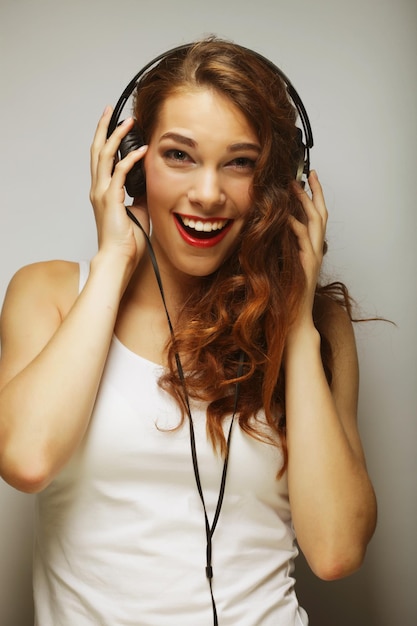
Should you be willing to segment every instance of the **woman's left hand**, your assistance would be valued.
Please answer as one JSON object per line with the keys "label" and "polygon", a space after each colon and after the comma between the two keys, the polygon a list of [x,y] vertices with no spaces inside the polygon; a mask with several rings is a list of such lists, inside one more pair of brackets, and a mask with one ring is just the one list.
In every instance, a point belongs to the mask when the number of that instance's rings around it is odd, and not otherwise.
{"label": "woman's left hand", "polygon": [[312,311],[315,293],[324,254],[325,237],[328,214],[321,185],[318,179],[317,173],[313,169],[309,176],[308,181],[311,192],[311,196],[297,184],[296,191],[307,217],[307,223],[303,224],[293,216],[290,217],[290,225],[298,240],[300,259],[306,276],[306,287],[304,296],[295,325],[303,324],[303,322],[312,320]]}

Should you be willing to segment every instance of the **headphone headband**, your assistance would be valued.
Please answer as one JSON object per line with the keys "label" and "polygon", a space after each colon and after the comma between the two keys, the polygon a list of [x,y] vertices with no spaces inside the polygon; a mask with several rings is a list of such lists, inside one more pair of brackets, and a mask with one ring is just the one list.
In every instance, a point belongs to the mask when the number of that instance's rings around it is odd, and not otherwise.
{"label": "headphone headband", "polygon": [[188,49],[191,44],[185,44],[173,48],[157,56],[143,67],[132,79],[125,88],[115,106],[109,125],[108,136],[110,136],[115,129],[120,118],[121,113],[127,101],[132,94],[140,78],[150,69],[166,57],[173,53]]}

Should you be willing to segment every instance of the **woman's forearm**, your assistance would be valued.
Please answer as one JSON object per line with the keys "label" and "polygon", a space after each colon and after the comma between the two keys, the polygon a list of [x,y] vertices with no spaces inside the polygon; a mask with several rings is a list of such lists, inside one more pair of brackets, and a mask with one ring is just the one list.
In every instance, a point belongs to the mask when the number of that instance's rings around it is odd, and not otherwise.
{"label": "woman's forearm", "polygon": [[322,578],[336,578],[349,573],[358,567],[375,526],[375,500],[373,490],[368,476],[356,427],[357,371],[354,357],[346,369],[346,380],[340,382],[340,391],[333,396],[326,379],[320,355],[320,336],[314,328],[305,329],[288,342],[285,360],[287,436],[289,461],[288,466],[289,491],[294,523],[299,543],[314,571]]}

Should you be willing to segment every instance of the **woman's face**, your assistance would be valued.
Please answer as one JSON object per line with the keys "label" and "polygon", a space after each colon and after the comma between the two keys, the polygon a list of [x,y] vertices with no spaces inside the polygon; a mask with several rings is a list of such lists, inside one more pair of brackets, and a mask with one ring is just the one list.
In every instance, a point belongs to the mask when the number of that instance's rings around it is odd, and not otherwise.
{"label": "woman's face", "polygon": [[251,206],[250,192],[253,178],[254,164],[260,152],[259,141],[255,132],[239,109],[223,95],[210,89],[202,88],[173,94],[163,103],[145,160],[147,203],[152,226],[152,241],[161,271],[174,276],[177,272],[191,276],[207,276],[216,270],[231,254]]}

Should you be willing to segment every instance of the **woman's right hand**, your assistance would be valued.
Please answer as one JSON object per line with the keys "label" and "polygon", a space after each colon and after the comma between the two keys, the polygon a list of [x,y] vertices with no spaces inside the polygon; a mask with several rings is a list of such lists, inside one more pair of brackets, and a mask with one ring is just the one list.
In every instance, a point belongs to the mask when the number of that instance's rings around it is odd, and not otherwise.
{"label": "woman's right hand", "polygon": [[[134,122],[133,118],[128,118],[114,130],[107,140],[108,127],[112,113],[112,107],[107,107],[99,121],[91,148],[91,177],[90,200],[93,207],[97,227],[99,250],[105,252],[111,252],[115,253],[125,260],[133,272],[143,254],[145,247],[145,237],[133,223],[126,213],[124,186],[127,174],[136,163],[143,158],[147,150],[146,145],[129,153],[125,158],[117,161],[117,153],[121,140],[132,129]],[[132,209],[145,231],[149,234],[149,221],[145,198],[142,204],[136,199],[137,203],[133,205]]]}

